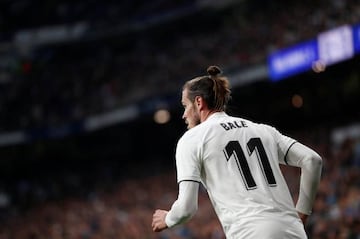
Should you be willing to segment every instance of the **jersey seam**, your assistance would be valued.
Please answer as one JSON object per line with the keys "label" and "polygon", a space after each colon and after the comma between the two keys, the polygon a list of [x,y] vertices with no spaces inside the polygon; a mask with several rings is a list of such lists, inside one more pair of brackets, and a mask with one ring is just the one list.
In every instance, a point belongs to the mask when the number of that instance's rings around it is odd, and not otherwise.
{"label": "jersey seam", "polygon": [[284,163],[285,161],[286,165],[289,165],[287,161],[287,156],[290,149],[296,142],[297,144],[297,141],[294,141],[288,148],[286,152],[284,158]]}
{"label": "jersey seam", "polygon": [[187,181],[200,183],[200,181],[192,180],[182,180],[177,183],[180,184],[182,182]]}

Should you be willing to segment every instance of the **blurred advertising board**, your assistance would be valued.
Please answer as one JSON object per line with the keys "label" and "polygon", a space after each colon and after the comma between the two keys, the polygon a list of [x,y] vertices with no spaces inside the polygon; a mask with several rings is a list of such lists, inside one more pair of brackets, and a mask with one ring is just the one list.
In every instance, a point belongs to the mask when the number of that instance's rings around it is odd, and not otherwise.
{"label": "blurred advertising board", "polygon": [[321,33],[314,39],[294,45],[284,49],[282,49],[271,54],[268,58],[268,66],[269,76],[272,81],[277,81],[305,72],[311,70],[316,63],[321,63],[324,67],[332,65],[352,58],[355,54],[360,52],[360,25],[348,26],[350,25],[345,25]]}

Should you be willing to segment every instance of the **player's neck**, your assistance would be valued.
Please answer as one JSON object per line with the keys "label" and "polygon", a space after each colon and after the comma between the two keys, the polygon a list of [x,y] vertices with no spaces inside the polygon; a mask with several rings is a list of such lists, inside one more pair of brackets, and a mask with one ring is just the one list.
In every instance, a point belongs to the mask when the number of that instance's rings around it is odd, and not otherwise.
{"label": "player's neck", "polygon": [[205,111],[201,111],[200,114],[200,121],[203,122],[207,120],[211,115],[215,113],[220,112],[219,110],[203,110]]}

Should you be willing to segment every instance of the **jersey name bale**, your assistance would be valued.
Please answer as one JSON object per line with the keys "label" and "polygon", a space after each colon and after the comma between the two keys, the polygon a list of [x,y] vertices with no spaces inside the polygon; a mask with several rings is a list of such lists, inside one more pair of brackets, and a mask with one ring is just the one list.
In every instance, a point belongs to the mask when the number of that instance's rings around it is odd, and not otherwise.
{"label": "jersey name bale", "polygon": [[245,121],[241,120],[242,121],[235,121],[231,122],[221,123],[219,124],[227,131],[233,129],[241,128],[245,128],[248,127]]}

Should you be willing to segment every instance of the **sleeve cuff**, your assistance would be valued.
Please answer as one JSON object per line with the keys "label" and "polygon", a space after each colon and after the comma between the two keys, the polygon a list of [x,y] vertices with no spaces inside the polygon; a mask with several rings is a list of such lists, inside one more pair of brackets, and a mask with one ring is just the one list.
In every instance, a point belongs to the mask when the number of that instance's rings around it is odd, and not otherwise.
{"label": "sleeve cuff", "polygon": [[301,206],[299,202],[296,206],[296,210],[301,213],[306,215],[310,215],[312,212],[312,210],[310,209],[308,209],[302,205]]}
{"label": "sleeve cuff", "polygon": [[171,220],[170,215],[169,213],[168,213],[165,218],[165,222],[168,227],[169,228],[170,228],[176,225],[176,222],[173,220]]}

